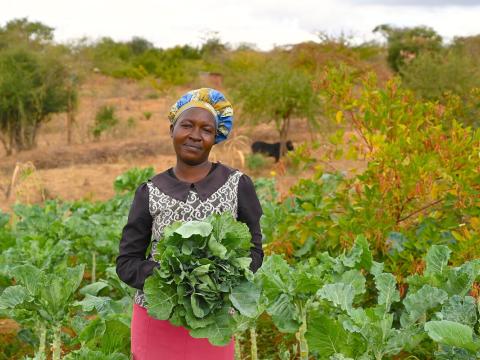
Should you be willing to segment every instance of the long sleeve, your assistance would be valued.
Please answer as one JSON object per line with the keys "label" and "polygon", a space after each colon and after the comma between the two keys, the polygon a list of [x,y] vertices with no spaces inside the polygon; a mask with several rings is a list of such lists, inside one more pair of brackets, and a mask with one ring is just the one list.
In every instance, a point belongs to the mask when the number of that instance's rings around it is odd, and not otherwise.
{"label": "long sleeve", "polygon": [[262,247],[262,236],[260,224],[260,219],[263,213],[261,206],[252,181],[247,175],[242,175],[239,181],[238,188],[238,220],[245,223],[249,228],[252,238],[251,256],[252,262],[250,267],[255,273],[262,264],[264,255]]}
{"label": "long sleeve", "polygon": [[127,284],[142,291],[144,283],[146,277],[152,274],[153,270],[157,263],[150,260],[146,260],[146,252],[149,246],[151,240],[153,219],[149,211],[148,190],[146,183],[142,183],[137,189],[129,213],[127,223],[123,229],[119,247],[119,254],[116,260],[116,270],[119,278]]}

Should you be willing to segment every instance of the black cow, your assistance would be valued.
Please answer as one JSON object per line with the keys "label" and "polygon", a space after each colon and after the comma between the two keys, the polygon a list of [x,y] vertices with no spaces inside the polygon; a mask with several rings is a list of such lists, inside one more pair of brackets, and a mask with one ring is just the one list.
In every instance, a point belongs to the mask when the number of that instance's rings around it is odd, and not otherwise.
{"label": "black cow", "polygon": [[[275,158],[275,162],[278,162],[281,155],[280,152],[280,142],[274,143],[273,144],[261,141],[256,141],[251,145],[251,149],[253,153],[261,153]],[[286,143],[286,149],[289,151],[294,150],[293,144],[289,139]]]}

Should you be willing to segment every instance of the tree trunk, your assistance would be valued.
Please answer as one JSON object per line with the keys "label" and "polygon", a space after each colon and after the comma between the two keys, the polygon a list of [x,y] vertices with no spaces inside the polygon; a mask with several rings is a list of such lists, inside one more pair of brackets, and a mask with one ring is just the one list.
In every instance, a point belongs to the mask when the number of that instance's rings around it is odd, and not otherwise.
{"label": "tree trunk", "polygon": [[37,130],[39,127],[39,122],[36,121],[32,124],[27,124],[24,130],[25,137],[24,140],[24,148],[27,149],[31,149],[35,147],[36,143],[36,134]]}
{"label": "tree trunk", "polygon": [[0,140],[5,150],[7,156],[10,156],[12,151],[8,143],[8,139],[7,139],[9,135],[7,131],[7,133],[6,136],[2,135],[1,137],[0,135]]}
{"label": "tree trunk", "polygon": [[286,148],[286,143],[288,135],[290,123],[290,118],[284,118],[282,122],[282,126],[280,130],[280,154],[281,156],[285,155],[287,149]]}
{"label": "tree trunk", "polygon": [[7,155],[11,155],[13,150],[14,144],[14,133],[13,131],[11,122],[9,120],[7,133],[9,138],[9,144],[8,148]]}
{"label": "tree trunk", "polygon": [[19,152],[23,150],[24,150],[24,144],[22,126],[18,121],[13,127],[13,138],[15,146],[16,151]]}
{"label": "tree trunk", "polygon": [[73,125],[75,122],[75,115],[71,97],[69,96],[68,100],[67,109],[67,144],[71,146],[72,141],[72,137]]}

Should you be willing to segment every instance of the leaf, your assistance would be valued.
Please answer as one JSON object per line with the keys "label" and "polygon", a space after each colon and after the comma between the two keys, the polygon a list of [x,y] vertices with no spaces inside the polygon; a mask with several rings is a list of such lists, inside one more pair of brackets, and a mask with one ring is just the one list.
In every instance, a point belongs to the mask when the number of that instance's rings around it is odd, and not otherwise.
{"label": "leaf", "polygon": [[30,264],[26,264],[24,265],[17,266],[12,269],[15,279],[21,284],[23,284],[30,294],[34,295],[38,293],[38,289],[40,288],[42,284],[43,274],[41,270]]}
{"label": "leaf", "polygon": [[294,256],[299,258],[304,256],[310,253],[314,248],[316,243],[316,239],[314,237],[310,236],[305,240],[305,241],[301,247],[294,252]]}
{"label": "leaf", "polygon": [[262,266],[258,272],[258,278],[261,280],[263,289],[264,296],[270,301],[274,301],[281,293],[288,292],[288,287],[286,281],[283,280],[282,276],[287,276],[291,273],[291,268],[282,256],[274,254],[265,258]]}
{"label": "leaf", "polygon": [[208,338],[209,342],[213,345],[218,346],[224,346],[228,344],[232,340],[233,332],[232,326],[234,323],[233,316],[229,314],[229,308],[224,306],[215,317],[215,321],[208,325],[202,328],[194,329],[190,330],[190,335],[195,338]]}
{"label": "leaf", "polygon": [[97,317],[97,318],[90,321],[80,333],[79,336],[79,340],[83,343],[84,343],[100,338],[104,335],[106,328],[106,324],[104,319]]}
{"label": "leaf", "polygon": [[204,298],[198,294],[195,293],[190,296],[191,305],[193,313],[197,318],[202,318],[206,316],[210,311],[210,306],[209,308],[208,304]]}
{"label": "leaf", "polygon": [[396,288],[396,282],[395,277],[391,274],[387,273],[383,273],[375,276],[375,281],[376,287],[378,291],[378,304],[386,306],[386,312],[389,312],[391,307],[392,303],[400,301],[400,296],[399,292]]}
{"label": "leaf", "polygon": [[227,248],[221,244],[216,240],[214,236],[211,236],[208,242],[208,246],[213,255],[219,257],[219,258],[224,259],[227,252]]}
{"label": "leaf", "polygon": [[73,268],[67,268],[65,272],[62,276],[64,283],[63,291],[62,291],[64,298],[69,298],[73,295],[80,285],[83,278],[84,271],[85,265],[83,264],[77,266]]}
{"label": "leaf", "polygon": [[457,295],[464,296],[470,291],[472,286],[474,282],[480,274],[480,260],[474,260],[462,264],[459,268],[449,269],[447,275],[447,279],[446,283],[442,288],[450,294],[448,295]]}
{"label": "leaf", "polygon": [[181,310],[185,312],[184,316],[187,325],[189,329],[193,329],[202,328],[215,322],[215,314],[210,313],[209,315],[202,318],[197,318],[194,314],[190,303],[190,306],[186,305],[183,309],[180,307],[176,307],[173,314],[175,314],[181,318]]}
{"label": "leaf", "polygon": [[88,294],[94,296],[95,296],[102,290],[109,287],[109,284],[103,281],[99,281],[91,284],[89,284],[80,289],[79,293],[83,295],[87,295]]}
{"label": "leaf", "polygon": [[194,235],[198,235],[202,237],[208,237],[212,231],[213,227],[210,223],[203,221],[190,221],[184,223],[175,230],[175,233],[179,234],[185,239],[189,238]]}
{"label": "leaf", "polygon": [[250,265],[252,261],[252,258],[250,257],[240,257],[232,259],[232,264],[239,268],[240,269],[248,270],[250,269]]}
{"label": "leaf", "polygon": [[355,292],[355,290],[352,285],[348,284],[340,283],[333,284],[329,284],[325,285],[317,292],[317,296],[323,299],[331,301],[335,306],[340,306],[341,309],[348,312],[352,309],[352,305]]}
{"label": "leaf", "polygon": [[425,259],[426,261],[426,266],[425,275],[429,276],[430,275],[442,275],[447,267],[451,252],[451,251],[447,246],[441,245],[433,245],[428,252]]}
{"label": "leaf", "polygon": [[78,301],[73,304],[76,306],[81,306],[83,311],[87,312],[91,312],[95,309],[101,316],[105,316],[111,312],[112,312],[111,307],[111,303],[114,301],[109,297],[99,297],[87,294],[82,301]]}
{"label": "leaf", "polygon": [[230,300],[235,308],[243,315],[248,317],[253,318],[258,316],[258,309],[260,298],[261,292],[261,288],[255,284],[245,281],[233,288],[229,296]]}
{"label": "leaf", "polygon": [[443,305],[441,313],[442,320],[447,320],[456,322],[473,327],[474,327],[477,321],[477,315],[475,299],[473,297],[467,296],[463,298],[455,294],[452,298],[448,299],[448,301]]}
{"label": "leaf", "polygon": [[20,285],[15,285],[6,288],[0,296],[0,310],[9,309],[14,309],[16,306],[21,304],[29,298],[28,291],[24,286]]}
{"label": "leaf", "polygon": [[[351,336],[348,332],[346,332],[341,324],[333,318],[317,311],[311,311],[309,314],[307,324],[307,330],[305,337],[308,343],[309,349],[317,352],[322,355],[322,358],[334,355],[340,352],[344,354],[353,355],[351,345],[349,340]],[[340,357],[333,357],[336,359],[343,359]]]}
{"label": "leaf", "polygon": [[298,329],[300,325],[298,312],[295,306],[292,301],[292,298],[286,294],[281,294],[274,302],[268,305],[267,309],[267,313],[272,316],[272,319],[275,325],[281,332],[288,333],[295,333]]}
{"label": "leaf", "polygon": [[448,294],[442,290],[425,284],[420,290],[414,293],[409,293],[403,301],[406,313],[402,314],[401,321],[402,324],[405,328],[408,324],[412,324],[421,319],[426,320],[427,311],[433,310],[447,300]]}
{"label": "leaf", "polygon": [[354,245],[350,251],[343,259],[343,264],[347,267],[359,269],[370,269],[372,265],[373,260],[372,255],[369,249],[369,245],[367,239],[362,235],[357,235]]}
{"label": "leaf", "polygon": [[144,289],[145,298],[148,304],[147,309],[150,316],[160,320],[167,320],[170,316],[174,307],[177,303],[177,299],[178,299],[176,291],[170,286],[161,281],[160,277],[154,276],[150,276],[145,280]]}
{"label": "leaf", "polygon": [[343,273],[338,282],[351,285],[353,287],[354,291],[354,295],[359,295],[365,293],[366,289],[365,288],[366,280],[365,278],[359,270],[350,270],[344,273]]}
{"label": "leaf", "polygon": [[440,321],[430,321],[425,324],[425,330],[428,334],[430,338],[439,343],[466,349],[472,352],[477,352],[480,348],[480,343],[477,341],[473,341],[473,330],[469,326],[455,322],[445,320]]}
{"label": "leaf", "polygon": [[246,224],[235,220],[229,213],[225,212],[220,215],[216,215],[211,218],[211,221],[213,228],[212,232],[216,239],[229,249],[238,249],[249,250],[250,248],[251,235],[247,225]]}
{"label": "leaf", "polygon": [[384,269],[384,264],[382,263],[373,261],[372,264],[371,269],[370,267],[370,272],[373,276],[377,276],[383,273]]}
{"label": "leaf", "polygon": [[73,295],[78,288],[83,278],[84,266],[83,264],[72,268],[68,268],[59,274],[54,273],[46,275],[46,281],[39,290],[39,297],[43,300],[44,306],[43,304],[44,309],[53,319],[53,321],[61,321],[65,315],[67,307],[70,302]]}

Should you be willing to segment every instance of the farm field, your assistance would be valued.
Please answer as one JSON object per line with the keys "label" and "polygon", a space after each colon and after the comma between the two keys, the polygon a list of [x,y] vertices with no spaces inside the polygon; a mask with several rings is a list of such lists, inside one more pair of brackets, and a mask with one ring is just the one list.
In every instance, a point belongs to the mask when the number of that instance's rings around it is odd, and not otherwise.
{"label": "farm field", "polygon": [[[8,107],[7,77],[0,78],[0,117],[1,131],[0,182],[0,359],[128,359],[130,355],[130,326],[134,289],[121,282],[115,270],[119,241],[138,184],[175,164],[167,118],[169,108],[181,94],[192,88],[215,86],[232,98],[236,120],[231,138],[213,148],[209,159],[235,167],[252,177],[263,211],[261,223],[265,256],[262,267],[254,274],[248,270],[249,233],[243,225],[227,217],[209,218],[204,222],[172,226],[161,245],[164,268],[149,279],[146,286],[147,300],[155,316],[186,327],[194,337],[207,338],[214,345],[225,345],[234,336],[236,360],[352,360],[409,359],[472,360],[480,357],[480,250],[480,132],[478,126],[478,89],[473,82],[461,88],[438,90],[438,97],[425,96],[434,92],[418,84],[428,50],[419,49],[411,63],[400,57],[392,64],[388,45],[353,46],[336,40],[305,44],[264,52],[252,49],[230,49],[212,40],[201,48],[158,49],[142,42],[104,41],[69,51],[53,43],[30,43],[68,58],[71,73],[58,77],[79,82],[63,86],[65,106],[45,113],[39,126],[24,121],[16,106]],[[251,152],[250,145],[257,140],[273,142],[290,139],[296,148],[284,154],[279,161]],[[0,52],[0,72],[7,68],[11,54],[30,65],[42,58],[12,46]],[[454,46],[443,45],[437,50],[452,62],[446,71],[439,63],[439,76],[458,66]],[[410,30],[396,29],[400,37]],[[479,69],[474,59],[468,66]]]}

